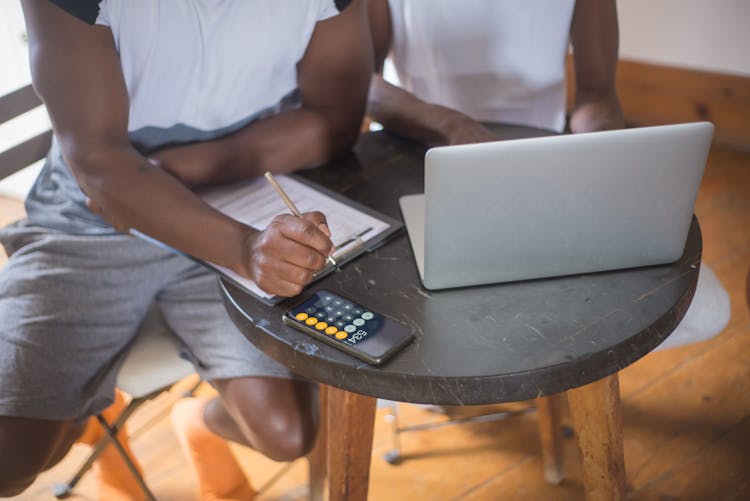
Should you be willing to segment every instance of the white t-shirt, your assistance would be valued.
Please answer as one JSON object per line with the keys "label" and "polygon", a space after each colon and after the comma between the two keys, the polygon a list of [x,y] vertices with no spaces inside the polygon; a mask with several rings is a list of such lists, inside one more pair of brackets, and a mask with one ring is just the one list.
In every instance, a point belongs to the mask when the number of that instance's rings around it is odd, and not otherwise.
{"label": "white t-shirt", "polygon": [[389,0],[393,33],[391,58],[401,85],[421,99],[459,110],[477,120],[520,124],[561,131],[565,122],[565,61],[575,0]]}
{"label": "white t-shirt", "polygon": [[294,93],[297,88],[296,65],[303,57],[317,22],[339,13],[333,0],[102,0],[96,22],[110,27],[119,54],[130,101],[129,129],[131,140],[147,150],[155,143],[203,140],[224,134],[262,116],[278,112],[281,107],[295,105]]}

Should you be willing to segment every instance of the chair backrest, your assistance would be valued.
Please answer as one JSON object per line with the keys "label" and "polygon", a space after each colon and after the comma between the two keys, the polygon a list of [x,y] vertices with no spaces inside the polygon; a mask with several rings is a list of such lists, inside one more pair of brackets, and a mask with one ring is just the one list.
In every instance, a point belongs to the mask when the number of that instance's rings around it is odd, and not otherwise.
{"label": "chair backrest", "polygon": [[[7,150],[0,153],[0,180],[28,166],[45,157],[50,147],[52,131],[47,130]],[[3,124],[17,117],[42,105],[32,86],[28,85],[6,95],[0,97],[0,124]]]}

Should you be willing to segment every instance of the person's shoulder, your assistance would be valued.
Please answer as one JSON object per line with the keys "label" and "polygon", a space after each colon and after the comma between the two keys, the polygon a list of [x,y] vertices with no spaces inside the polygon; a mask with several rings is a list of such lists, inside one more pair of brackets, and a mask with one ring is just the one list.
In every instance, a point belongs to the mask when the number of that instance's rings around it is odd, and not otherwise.
{"label": "person's shoulder", "polygon": [[95,24],[96,21],[99,14],[101,0],[48,0],[75,17],[89,24]]}

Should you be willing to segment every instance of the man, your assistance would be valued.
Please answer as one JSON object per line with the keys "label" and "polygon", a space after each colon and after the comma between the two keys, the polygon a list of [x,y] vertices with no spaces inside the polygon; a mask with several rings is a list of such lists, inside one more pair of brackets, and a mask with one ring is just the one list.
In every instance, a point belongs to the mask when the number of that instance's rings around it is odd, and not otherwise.
{"label": "man", "polygon": [[565,0],[552,2],[541,0],[525,2],[470,0],[458,4],[444,0],[425,2],[413,0],[370,0],[368,7],[376,57],[376,68],[382,69],[384,59],[390,51],[402,88],[390,84],[378,75],[373,76],[368,107],[369,115],[388,129],[411,138],[432,143],[457,144],[498,139],[480,121],[513,123],[561,131],[565,124],[565,58],[571,41],[576,73],[576,100],[570,122],[571,131],[576,132],[623,128],[624,122],[615,87],[615,72],[618,50],[618,26],[614,0]]}
{"label": "man", "polygon": [[[252,490],[235,475],[213,483],[217,465],[198,456],[217,447],[219,436],[253,447],[275,460],[289,460],[307,453],[315,435],[317,414],[315,389],[260,353],[236,330],[223,309],[215,277],[190,261],[118,232],[134,228],[192,256],[223,265],[253,280],[268,293],[292,297],[322,267],[332,247],[325,217],[319,213],[306,213],[303,219],[279,215],[263,232],[228,218],[201,201],[189,187],[256,177],[267,170],[277,173],[318,165],[349,149],[356,138],[365,106],[372,59],[363,0],[170,1],[154,0],[23,0],[34,85],[50,115],[56,137],[46,164],[27,200],[28,219],[2,231],[2,240],[11,258],[0,274],[0,449],[14,454],[0,454],[0,495],[15,495],[29,485],[39,472],[58,462],[81,431],[86,419],[111,404],[116,368],[150,303],[155,300],[204,379],[211,381],[221,397],[186,411],[198,419],[179,415],[175,421],[198,469],[203,499],[250,497]],[[106,497],[135,495],[116,486]]]}
{"label": "man", "polygon": [[[569,118],[570,132],[579,133],[623,128],[624,120],[615,85],[615,73],[618,54],[618,24],[615,0],[531,0],[523,2],[504,0],[467,0],[459,4],[448,0],[369,0],[368,9],[378,72],[382,71],[385,58],[390,53],[401,87],[389,83],[379,74],[373,75],[368,102],[368,115],[390,131],[428,144],[459,144],[500,139],[480,122],[507,122],[562,132],[565,126],[565,63],[569,42],[572,47],[575,72],[575,102]],[[703,265],[693,302],[680,325],[659,349],[705,340],[719,333],[729,321],[729,297],[711,268]]]}

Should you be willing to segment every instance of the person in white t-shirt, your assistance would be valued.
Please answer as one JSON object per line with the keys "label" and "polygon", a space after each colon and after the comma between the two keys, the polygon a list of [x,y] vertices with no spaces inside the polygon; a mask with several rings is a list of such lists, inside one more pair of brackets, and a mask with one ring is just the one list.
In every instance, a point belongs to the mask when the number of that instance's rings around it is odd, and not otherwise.
{"label": "person in white t-shirt", "polygon": [[378,73],[372,79],[368,107],[368,114],[390,131],[429,143],[454,144],[498,139],[479,122],[500,122],[526,125],[561,132],[565,125],[565,60],[570,40],[575,66],[576,101],[571,115],[570,128],[574,132],[623,128],[624,121],[615,87],[615,69],[618,52],[618,26],[614,0],[532,0],[521,2],[505,0],[469,0],[458,2],[447,0],[370,0],[368,5],[377,69],[381,70],[389,52],[399,80],[399,86],[389,83]]}
{"label": "person in white t-shirt", "polygon": [[[23,0],[34,87],[46,106],[54,128],[53,146],[26,202],[28,218],[0,230],[0,240],[10,255],[0,277],[0,496],[16,495],[29,485],[40,472],[58,462],[76,438],[90,444],[101,431],[93,417],[112,405],[117,368],[150,305],[155,302],[195,370],[218,391],[219,397],[184,400],[172,412],[176,432],[198,474],[201,499],[250,499],[253,493],[225,440],[247,445],[278,461],[302,457],[313,444],[317,422],[317,385],[296,376],[252,345],[234,326],[223,305],[216,275],[189,259],[126,234],[133,228],[189,255],[227,267],[274,295],[295,296],[324,264],[333,247],[324,214],[278,215],[262,232],[223,215],[199,198],[192,188],[317,166],[350,150],[359,133],[373,64],[364,0]],[[137,499],[144,496],[125,467],[111,462],[99,469],[102,500]],[[109,446],[99,461],[112,457]]]}
{"label": "person in white t-shirt", "polygon": [[[561,132],[565,129],[566,101],[565,63],[570,44],[575,70],[575,100],[568,125],[572,134],[622,128],[624,120],[615,85],[615,73],[618,56],[618,24],[615,0],[466,0],[459,2],[448,0],[369,0],[368,7],[377,70],[371,82],[367,114],[389,131],[428,144],[458,144],[497,140],[497,136],[480,122],[492,122],[518,124]],[[661,349],[709,339],[723,330],[730,318],[728,294],[712,270],[703,264],[694,298],[683,320],[670,337],[656,349]],[[395,84],[384,79],[382,71],[388,54],[399,81]]]}

